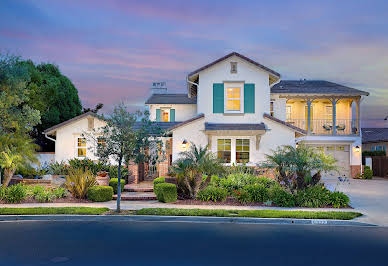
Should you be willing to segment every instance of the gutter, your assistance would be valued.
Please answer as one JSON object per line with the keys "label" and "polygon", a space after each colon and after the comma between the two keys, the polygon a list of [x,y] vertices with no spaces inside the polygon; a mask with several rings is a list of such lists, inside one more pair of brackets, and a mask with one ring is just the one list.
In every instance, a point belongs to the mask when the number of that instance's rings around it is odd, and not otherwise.
{"label": "gutter", "polygon": [[48,136],[47,133],[44,133],[45,138],[46,138],[54,142],[56,142],[56,139],[54,139]]}
{"label": "gutter", "polygon": [[[193,82],[189,80],[188,75],[186,79],[187,83],[189,83],[198,87],[196,88],[198,89],[199,84]],[[191,97],[190,96],[189,85],[188,87],[188,95],[190,99]]]}

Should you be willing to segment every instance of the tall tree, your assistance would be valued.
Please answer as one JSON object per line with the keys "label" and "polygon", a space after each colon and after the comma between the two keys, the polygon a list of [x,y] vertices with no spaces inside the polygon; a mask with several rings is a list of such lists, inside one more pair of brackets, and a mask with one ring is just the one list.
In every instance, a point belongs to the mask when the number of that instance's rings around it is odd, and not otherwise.
{"label": "tall tree", "polygon": [[[114,108],[113,113],[107,117],[101,116],[101,119],[106,120],[106,126],[96,130],[90,134],[84,134],[94,142],[92,149],[96,148],[96,155],[103,161],[114,160],[118,165],[118,171],[117,206],[116,211],[120,213],[121,185],[121,170],[123,165],[130,161],[137,163],[142,163],[146,161],[155,154],[162,155],[162,142],[159,137],[162,133],[161,129],[153,124],[149,119],[149,114],[147,111],[143,112],[129,113],[124,105],[120,104]],[[100,142],[102,137],[103,143]]]}

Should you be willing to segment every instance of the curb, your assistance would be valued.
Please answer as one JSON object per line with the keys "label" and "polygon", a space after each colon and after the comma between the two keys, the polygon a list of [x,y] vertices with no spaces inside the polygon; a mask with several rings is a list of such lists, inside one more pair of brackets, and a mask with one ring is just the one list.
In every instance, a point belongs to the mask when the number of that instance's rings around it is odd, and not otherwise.
{"label": "curb", "polygon": [[274,218],[256,218],[234,217],[215,217],[193,216],[163,216],[141,215],[0,215],[0,222],[15,221],[79,221],[114,222],[124,221],[131,222],[176,222],[199,223],[221,223],[244,224],[280,224],[289,225],[293,224],[300,225],[321,225],[344,226],[375,226],[377,225],[353,221],[339,220],[311,219]]}

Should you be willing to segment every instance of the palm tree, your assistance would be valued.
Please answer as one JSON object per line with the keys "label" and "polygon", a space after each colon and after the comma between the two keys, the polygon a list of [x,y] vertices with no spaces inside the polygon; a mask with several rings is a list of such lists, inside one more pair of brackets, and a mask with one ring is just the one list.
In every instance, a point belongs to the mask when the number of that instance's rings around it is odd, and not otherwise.
{"label": "palm tree", "polygon": [[180,158],[176,161],[172,167],[172,172],[174,172],[177,177],[182,178],[185,185],[189,193],[190,198],[195,198],[199,190],[205,188],[209,184],[210,180],[210,176],[213,174],[218,174],[224,171],[221,161],[217,159],[213,153],[208,150],[208,146],[203,147],[201,146],[197,146],[192,142],[188,151],[182,152],[180,154]]}
{"label": "palm tree", "polygon": [[7,187],[9,183],[17,168],[25,166],[31,163],[37,163],[39,162],[36,156],[36,151],[38,147],[32,140],[29,136],[25,135],[8,134],[0,136],[0,167],[4,169],[4,174],[3,187]]}

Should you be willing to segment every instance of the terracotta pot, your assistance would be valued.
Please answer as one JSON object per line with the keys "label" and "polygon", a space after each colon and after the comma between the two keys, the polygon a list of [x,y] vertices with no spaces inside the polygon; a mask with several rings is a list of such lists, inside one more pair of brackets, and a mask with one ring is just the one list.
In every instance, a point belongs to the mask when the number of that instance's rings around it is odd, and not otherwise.
{"label": "terracotta pot", "polygon": [[109,186],[109,180],[110,180],[109,176],[98,176],[97,175],[96,180],[99,186]]}
{"label": "terracotta pot", "polygon": [[168,183],[177,184],[177,178],[175,177],[165,177],[165,183]]}
{"label": "terracotta pot", "polygon": [[96,174],[101,177],[106,177],[108,174],[109,173],[105,171],[101,171]]}

